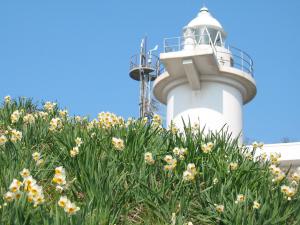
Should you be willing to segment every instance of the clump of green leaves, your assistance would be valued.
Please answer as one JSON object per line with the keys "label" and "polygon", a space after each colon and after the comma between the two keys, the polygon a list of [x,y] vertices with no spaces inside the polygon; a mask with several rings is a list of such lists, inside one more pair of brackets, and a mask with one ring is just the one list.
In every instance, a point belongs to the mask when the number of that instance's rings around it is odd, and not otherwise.
{"label": "clump of green leaves", "polygon": [[[187,124],[183,133],[175,129],[167,130],[161,127],[158,118],[153,122],[142,119],[125,121],[111,113],[102,113],[97,120],[90,121],[86,118],[70,117],[55,104],[40,108],[30,100],[22,98],[16,100],[6,100],[0,110],[0,134],[8,138],[0,147],[0,194],[4,196],[14,178],[21,179],[20,171],[27,167],[43,189],[46,201],[35,208],[23,193],[19,198],[7,203],[3,197],[0,201],[0,224],[18,225],[25,224],[61,224],[86,225],[135,224],[157,225],[174,224],[182,225],[191,222],[198,225],[213,224],[295,224],[300,224],[300,197],[297,182],[288,179],[288,172],[284,173],[283,178],[274,182],[274,171],[270,169],[271,163],[256,155],[254,150],[240,147],[225,131],[206,134],[198,128]],[[57,204],[61,196],[66,196],[81,208],[75,215],[69,215]],[[53,179],[55,167],[65,167],[67,183],[59,191]],[[11,141],[10,134],[13,129],[22,132],[20,141]],[[295,193],[289,198],[282,189],[282,186],[292,187]],[[39,164],[32,155],[35,151],[39,153],[42,160]],[[11,116],[16,110],[20,113],[20,118],[13,118],[13,123]],[[34,121],[31,116],[24,117],[29,114],[33,115]]]}

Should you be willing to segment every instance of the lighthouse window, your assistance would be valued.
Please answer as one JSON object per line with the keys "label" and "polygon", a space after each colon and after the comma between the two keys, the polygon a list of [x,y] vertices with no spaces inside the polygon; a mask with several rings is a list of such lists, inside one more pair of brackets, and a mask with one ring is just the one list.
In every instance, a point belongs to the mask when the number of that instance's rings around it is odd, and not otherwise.
{"label": "lighthouse window", "polygon": [[223,46],[223,37],[220,31],[218,31],[216,37],[214,41],[214,44],[217,46]]}
{"label": "lighthouse window", "polygon": [[217,46],[222,46],[222,41],[221,36],[222,35],[218,34],[215,40],[215,43],[213,43]]}
{"label": "lighthouse window", "polygon": [[209,32],[212,43],[215,43],[217,37],[218,31],[218,30],[210,28],[208,28],[208,32]]}
{"label": "lighthouse window", "polygon": [[203,44],[209,44],[209,35],[207,31],[206,27],[200,27],[196,29],[195,32],[196,43],[200,45]]}
{"label": "lighthouse window", "polygon": [[197,44],[202,45],[207,45],[213,43],[213,44],[218,46],[222,46],[222,37],[219,30],[211,28],[201,26],[197,28],[196,28],[194,32],[195,34],[195,39]]}
{"label": "lighthouse window", "polygon": [[222,33],[218,30],[213,28],[209,28],[205,26],[201,26],[194,28],[190,28],[184,29],[183,33],[183,37],[186,42],[188,40],[189,45],[190,44],[203,45],[207,45],[212,44],[218,46],[223,46],[223,38]]}

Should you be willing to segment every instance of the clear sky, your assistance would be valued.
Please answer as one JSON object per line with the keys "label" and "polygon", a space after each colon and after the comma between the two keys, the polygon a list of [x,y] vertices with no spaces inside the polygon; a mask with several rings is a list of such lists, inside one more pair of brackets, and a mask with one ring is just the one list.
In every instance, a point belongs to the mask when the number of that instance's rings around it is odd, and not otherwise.
{"label": "clear sky", "polygon": [[[62,0],[43,1],[39,0],[0,0],[0,96],[10,95],[14,97],[21,96],[33,97],[37,101],[45,100],[58,101],[62,107],[67,107],[71,114],[96,116],[99,111],[111,111],[124,117],[138,116],[138,83],[128,78],[129,57],[138,51],[141,38],[147,33],[151,47],[158,43],[161,47],[165,37],[180,36],[182,27],[196,16],[202,5],[202,1],[190,0],[100,0],[96,1]],[[248,52],[255,61],[255,78],[257,83],[258,93],[255,99],[244,107],[244,135],[251,140],[257,139],[268,143],[278,142],[287,137],[294,141],[300,141],[300,37],[299,26],[300,20],[300,1],[256,0],[249,1],[233,0],[228,1],[206,0],[206,5],[212,13],[222,24],[228,34],[228,42]]]}

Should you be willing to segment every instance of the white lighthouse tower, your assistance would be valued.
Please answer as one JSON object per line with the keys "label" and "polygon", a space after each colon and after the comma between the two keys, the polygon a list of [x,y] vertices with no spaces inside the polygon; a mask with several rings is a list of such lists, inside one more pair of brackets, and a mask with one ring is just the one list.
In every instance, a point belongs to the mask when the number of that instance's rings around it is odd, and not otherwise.
{"label": "white lighthouse tower", "polygon": [[206,7],[203,7],[198,14],[187,26],[183,28],[183,34],[181,37],[169,38],[164,39],[164,53],[160,53],[160,58],[165,68],[165,72],[156,79],[154,83],[153,92],[155,96],[159,101],[167,106],[167,125],[174,123],[178,128],[183,129],[184,124],[193,124],[197,123],[207,131],[218,131],[224,127],[232,133],[232,137],[239,137],[242,142],[243,116],[243,105],[252,100],[256,94],[256,85],[253,76],[253,62],[249,55],[239,49],[225,44],[226,37],[226,33],[221,25],[210,13]]}

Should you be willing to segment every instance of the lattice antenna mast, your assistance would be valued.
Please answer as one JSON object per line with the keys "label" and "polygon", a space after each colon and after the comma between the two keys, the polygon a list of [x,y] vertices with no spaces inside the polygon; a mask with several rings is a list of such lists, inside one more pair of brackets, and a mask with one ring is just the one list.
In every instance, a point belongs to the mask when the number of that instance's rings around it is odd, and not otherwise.
{"label": "lattice antenna mast", "polygon": [[131,78],[139,82],[140,88],[139,103],[139,107],[140,117],[152,117],[153,113],[153,107],[151,107],[152,101],[152,83],[160,73],[160,65],[159,58],[151,53],[157,50],[158,46],[148,52],[147,51],[147,37],[142,39],[140,49],[140,53],[131,57],[130,64],[130,71],[129,73]]}
{"label": "lattice antenna mast", "polygon": [[139,71],[140,79],[140,104],[139,102],[140,108],[140,117],[144,117],[147,116],[148,102],[147,95],[148,97],[148,86],[149,74],[144,72],[146,71],[143,69],[146,67],[146,63],[147,61],[146,57],[147,51],[147,37],[143,38],[145,39],[142,39],[140,50],[140,67]]}

